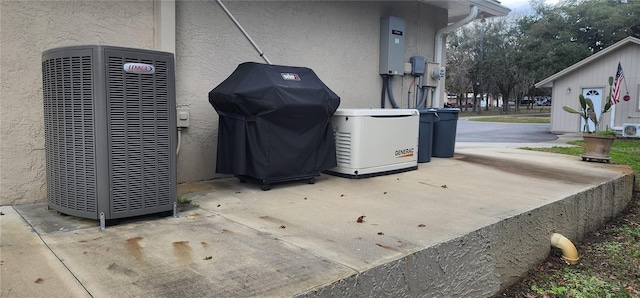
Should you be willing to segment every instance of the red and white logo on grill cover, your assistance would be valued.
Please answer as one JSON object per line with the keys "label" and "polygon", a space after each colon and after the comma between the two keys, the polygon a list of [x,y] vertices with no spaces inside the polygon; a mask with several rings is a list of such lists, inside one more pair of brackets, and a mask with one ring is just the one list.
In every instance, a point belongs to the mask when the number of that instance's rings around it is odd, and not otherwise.
{"label": "red and white logo on grill cover", "polygon": [[300,78],[298,74],[290,73],[281,73],[282,78],[285,80],[301,81],[300,80]]}

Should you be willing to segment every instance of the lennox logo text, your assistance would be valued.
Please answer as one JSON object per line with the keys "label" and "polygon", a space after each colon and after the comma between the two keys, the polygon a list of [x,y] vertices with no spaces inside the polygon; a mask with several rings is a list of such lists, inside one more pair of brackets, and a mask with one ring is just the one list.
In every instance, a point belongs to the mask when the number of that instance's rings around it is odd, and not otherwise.
{"label": "lennox logo text", "polygon": [[155,73],[155,67],[152,65],[141,63],[127,63],[123,65],[123,70],[126,72],[140,74],[151,74]]}

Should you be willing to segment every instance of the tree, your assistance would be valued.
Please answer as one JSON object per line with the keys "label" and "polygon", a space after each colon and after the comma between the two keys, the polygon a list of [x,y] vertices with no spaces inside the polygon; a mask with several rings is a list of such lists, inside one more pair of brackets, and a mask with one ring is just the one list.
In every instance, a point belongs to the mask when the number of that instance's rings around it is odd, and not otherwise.
{"label": "tree", "polygon": [[460,94],[459,99],[466,98],[466,93],[473,92],[473,110],[480,113],[479,102],[482,98],[483,91],[488,80],[488,70],[483,64],[484,51],[482,47],[484,24],[478,22],[474,22],[466,26],[460,28],[449,36],[448,45],[448,72],[452,76],[447,78],[452,80],[447,83],[447,90],[455,90],[457,94]]}
{"label": "tree", "polygon": [[483,67],[490,69],[490,74],[491,80],[495,85],[502,96],[504,112],[508,110],[508,103],[516,86],[520,83],[520,79],[522,75],[521,67],[518,63],[520,47],[518,35],[516,33],[515,27],[508,23],[506,19],[500,19],[491,23],[485,33],[486,37],[485,45],[487,58],[485,60]]}
{"label": "tree", "polygon": [[474,63],[474,58],[471,52],[472,49],[469,45],[468,41],[471,37],[468,32],[463,29],[454,32],[448,37],[447,50],[447,56],[446,89],[451,94],[455,94],[461,103],[471,88],[472,83],[469,79],[468,74]]}
{"label": "tree", "polygon": [[542,0],[533,0],[532,4],[536,14],[516,20],[523,34],[522,39],[523,49],[535,63],[533,70],[534,76],[539,80],[563,69],[599,51],[628,36],[640,37],[640,1],[634,0],[565,0],[554,6],[545,5]]}
{"label": "tree", "polygon": [[504,111],[508,110],[509,99],[516,98],[516,110],[521,99],[527,94],[530,98],[536,93],[545,92],[533,88],[533,84],[599,51],[628,36],[640,37],[640,0],[565,0],[555,5],[546,5],[543,0],[530,0],[535,14],[490,20],[486,22],[477,21],[460,28],[449,36],[447,55],[448,59],[447,90],[459,95],[474,92],[474,110],[485,93],[501,93]]}
{"label": "tree", "polygon": [[[458,59],[456,55],[466,56],[466,75],[470,85],[470,90],[474,95],[474,111],[481,111],[479,103],[485,98],[485,94],[501,93],[505,112],[508,108],[508,102],[516,86],[520,83],[519,79],[525,75],[518,64],[519,58],[519,39],[515,32],[515,27],[505,19],[475,22],[460,29],[451,41],[452,59]],[[489,104],[487,95],[487,109]]]}

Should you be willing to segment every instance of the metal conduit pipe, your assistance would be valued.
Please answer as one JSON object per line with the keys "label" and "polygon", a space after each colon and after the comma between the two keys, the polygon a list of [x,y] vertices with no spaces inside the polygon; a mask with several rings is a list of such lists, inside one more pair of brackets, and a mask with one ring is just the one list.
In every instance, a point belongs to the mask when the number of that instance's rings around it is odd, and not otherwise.
{"label": "metal conduit pipe", "polygon": [[380,108],[384,109],[385,108],[386,96],[386,91],[387,85],[386,87],[387,82],[386,78],[383,76],[382,88],[381,95],[381,104]]}
{"label": "metal conduit pipe", "polygon": [[423,75],[422,75],[418,77],[418,83],[416,86],[415,104],[415,108],[418,109],[419,107],[420,99],[422,98],[421,93],[423,86]]}
{"label": "metal conduit pipe", "polygon": [[177,142],[176,155],[178,155],[180,151],[181,143],[181,127],[178,127],[177,130]]}
{"label": "metal conduit pipe", "polygon": [[254,41],[244,29],[234,16],[231,13],[222,2],[221,0],[217,0],[217,2],[229,17],[241,31],[247,39],[252,45],[263,59],[265,62],[271,65],[272,64],[261,49],[258,46]]}
{"label": "metal conduit pipe", "polygon": [[561,249],[562,253],[562,259],[570,265],[576,264],[578,262],[579,258],[577,250],[573,243],[569,239],[562,235],[558,233],[554,233],[551,237],[551,246],[557,248]]}
{"label": "metal conduit pipe", "polygon": [[422,88],[421,86],[422,93],[421,98],[417,105],[416,104],[416,109],[420,109],[425,107],[422,106],[425,106],[427,99],[427,92],[426,90],[430,87],[424,86]]}
{"label": "metal conduit pipe", "polygon": [[[448,33],[470,22],[475,19],[478,14],[478,7],[472,4],[470,13],[464,18],[456,22],[437,31],[435,39],[435,63],[438,63],[439,67],[442,67],[443,47],[445,36]],[[439,107],[440,101],[440,96],[441,90],[440,83],[437,83],[435,89],[432,101],[432,107]]]}
{"label": "metal conduit pipe", "polygon": [[392,105],[392,108],[396,109],[400,108],[395,100],[392,89],[392,76],[388,75],[386,77],[386,86],[390,104]]}

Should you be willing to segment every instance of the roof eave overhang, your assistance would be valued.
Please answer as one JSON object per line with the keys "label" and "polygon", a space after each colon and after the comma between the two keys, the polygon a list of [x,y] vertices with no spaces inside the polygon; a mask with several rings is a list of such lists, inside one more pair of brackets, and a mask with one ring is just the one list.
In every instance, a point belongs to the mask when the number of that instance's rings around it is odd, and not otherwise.
{"label": "roof eave overhang", "polygon": [[[508,8],[499,4],[499,2],[483,0],[466,0],[461,2],[467,2],[468,4],[477,6],[480,12],[479,14],[479,18],[486,17],[484,18],[499,17],[506,16],[511,10]],[[453,20],[449,20],[450,22]]]}
{"label": "roof eave overhang", "polygon": [[553,81],[546,82],[542,82],[542,81],[537,84],[534,84],[535,88],[552,88],[553,86]]}
{"label": "roof eave overhang", "polygon": [[512,10],[502,5],[497,1],[491,0],[417,0],[420,2],[447,10],[448,14],[448,24],[454,23],[466,17],[471,10],[472,5],[478,7],[479,12],[476,19],[499,17],[505,16]]}
{"label": "roof eave overhang", "polygon": [[634,43],[640,45],[640,39],[632,37],[626,37],[620,41],[578,62],[551,76],[546,78],[535,84],[534,83],[535,88],[549,88],[553,87],[553,82],[558,79],[565,76],[578,69],[592,62],[625,45],[630,43]]}

